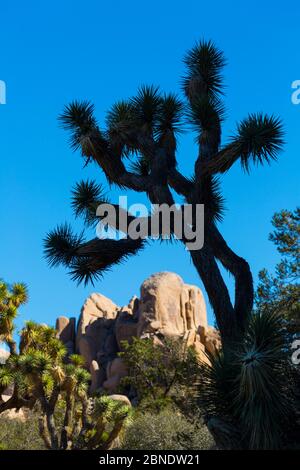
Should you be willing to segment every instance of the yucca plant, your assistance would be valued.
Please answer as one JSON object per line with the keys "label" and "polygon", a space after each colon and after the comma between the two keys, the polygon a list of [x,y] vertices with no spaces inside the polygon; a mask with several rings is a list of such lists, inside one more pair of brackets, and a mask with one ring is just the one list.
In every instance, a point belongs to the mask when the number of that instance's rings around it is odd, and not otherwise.
{"label": "yucca plant", "polygon": [[211,365],[203,364],[201,368],[199,383],[199,404],[205,415],[208,426],[220,448],[231,449],[278,449],[288,447],[296,434],[297,423],[295,417],[295,376],[290,358],[289,340],[285,322],[278,313],[269,311],[253,315],[242,340],[211,358]]}
{"label": "yucca plant", "polygon": [[65,347],[57,337],[56,329],[29,321],[21,331],[20,354],[14,354],[7,361],[5,365],[0,367],[0,396],[7,387],[12,386],[13,390],[12,396],[5,402],[0,401],[0,413],[9,409],[34,408],[40,411],[39,432],[47,449],[107,449],[111,447],[114,441],[120,434],[129,418],[130,408],[123,403],[105,397],[89,399],[88,394],[90,375],[84,367],[84,359],[80,356],[75,354],[71,355],[65,361],[66,351]]}
{"label": "yucca plant", "polygon": [[4,282],[0,280],[0,340],[7,344],[10,350],[11,354],[17,354],[17,347],[16,343],[13,338],[14,328],[14,321],[17,316],[19,307],[27,302],[28,298],[28,291],[26,285],[22,283],[15,283],[11,286]]}
{"label": "yucca plant", "polygon": [[[248,115],[237,127],[236,133],[225,143],[221,143],[221,129],[225,114],[222,100],[224,91],[223,68],[225,64],[223,53],[210,41],[200,41],[187,54],[184,60],[186,70],[182,85],[183,96],[162,93],[157,86],[142,86],[132,99],[119,101],[108,111],[105,126],[98,126],[92,103],[75,101],[66,106],[60,118],[61,126],[70,132],[72,149],[80,149],[86,165],[93,160],[104,173],[108,182],[122,189],[130,189],[147,195],[152,204],[174,205],[174,191],[194,208],[196,204],[205,204],[204,248],[190,251],[191,258],[202,280],[215,314],[217,323],[224,342],[240,337],[245,330],[253,305],[253,284],[249,264],[229,247],[220,232],[217,223],[223,219],[224,202],[219,183],[218,176],[229,170],[235,162],[239,161],[243,169],[248,172],[252,166],[268,163],[276,159],[283,145],[283,132],[280,119],[260,113]],[[127,237],[118,241],[109,239],[99,239],[85,240],[83,233],[75,235],[69,225],[59,226],[47,235],[45,241],[45,254],[51,266],[62,264],[68,267],[73,279],[79,282],[94,282],[111,266],[140,251],[145,245],[144,240]],[[76,216],[83,216],[85,223],[90,226],[99,220],[96,216],[96,207],[102,202],[107,202],[108,198],[102,186],[92,180],[75,185],[72,204]],[[188,127],[195,133],[198,146],[192,178],[186,178],[178,169],[176,160],[179,134]],[[233,275],[235,282],[235,298],[233,303],[217,262]],[[128,223],[135,218],[129,214]],[[183,236],[182,242],[186,245],[188,241]]]}
{"label": "yucca plant", "polygon": [[87,430],[83,436],[83,440],[78,441],[79,448],[83,446],[84,448],[91,449],[105,450],[110,449],[114,442],[120,437],[127,426],[131,421],[131,407],[120,401],[112,399],[107,396],[103,396],[90,399],[90,405],[87,417]]}

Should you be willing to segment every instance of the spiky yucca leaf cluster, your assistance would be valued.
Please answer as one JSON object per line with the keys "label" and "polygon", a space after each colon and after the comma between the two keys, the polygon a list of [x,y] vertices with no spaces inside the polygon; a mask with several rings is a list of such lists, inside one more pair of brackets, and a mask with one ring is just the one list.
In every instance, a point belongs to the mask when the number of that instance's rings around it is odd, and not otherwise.
{"label": "spiky yucca leaf cluster", "polygon": [[114,420],[122,420],[129,416],[131,411],[130,406],[126,405],[121,401],[116,400],[112,399],[108,396],[102,396],[94,399],[92,408],[91,415],[95,420],[102,419],[106,420],[109,423],[114,416]]}
{"label": "spiky yucca leaf cluster", "polygon": [[137,163],[131,168],[139,174],[148,174],[149,170],[149,155],[154,149],[153,144],[156,142],[163,146],[170,154],[174,152],[177,144],[176,137],[181,131],[184,108],[183,104],[175,94],[162,94],[158,87],[150,86],[142,86],[138,91],[137,95],[126,102],[125,101],[117,102],[108,112],[106,121],[108,128],[107,134],[114,154],[118,156],[132,157],[137,158]]}
{"label": "spiky yucca leaf cluster", "polygon": [[236,160],[240,160],[243,169],[248,173],[250,169],[250,163],[257,165],[266,163],[269,164],[272,160],[276,160],[282,149],[284,143],[283,136],[283,130],[281,120],[274,116],[268,116],[261,113],[251,114],[238,125],[236,136],[232,137],[231,142],[219,152],[220,153],[205,166],[210,173],[223,173],[229,170]]}
{"label": "spiky yucca leaf cluster", "polygon": [[131,99],[130,104],[131,102],[132,112],[136,125],[143,127],[147,131],[153,131],[159,119],[159,113],[160,109],[161,99],[158,87],[152,86],[142,86],[138,91],[137,95]]}
{"label": "spiky yucca leaf cluster", "polygon": [[223,352],[211,358],[211,366],[203,365],[200,377],[199,400],[200,405],[208,416],[208,426],[210,419],[217,419],[220,425],[219,433],[222,433],[222,426],[226,425],[226,430],[232,429],[232,439],[224,439],[238,448],[249,449],[277,449],[283,446],[288,437],[293,419],[293,404],[292,377],[288,354],[288,339],[284,321],[276,312],[258,313],[252,317],[245,335],[242,341],[233,345],[231,349]]}
{"label": "spiky yucca leaf cluster", "polygon": [[130,422],[132,413],[131,407],[118,400],[113,399],[108,396],[95,397],[97,398],[90,399],[90,405],[88,408],[89,412],[90,428],[85,435],[86,447],[89,449],[95,449],[102,450],[109,449],[116,438],[118,438],[126,427]]}
{"label": "spiky yucca leaf cluster", "polygon": [[[124,239],[119,240],[105,239],[95,239],[94,241],[87,245],[86,250],[82,246],[82,254],[69,264],[71,277],[79,284],[83,282],[85,286],[90,282],[93,286],[95,281],[99,280],[108,269],[112,266],[124,262],[129,256],[137,253],[144,246],[144,240],[136,239],[138,240]],[[94,248],[92,245],[94,242]]]}
{"label": "spiky yucca leaf cluster", "polygon": [[132,104],[128,101],[123,100],[115,103],[107,113],[106,117],[107,135],[113,151],[114,155],[118,157],[124,156],[128,157],[137,150],[137,143],[132,130],[135,128]]}
{"label": "spiky yucca leaf cluster", "polygon": [[129,255],[134,254],[143,247],[144,241],[139,239],[135,240],[127,239],[118,240],[106,239],[95,239],[85,243],[82,235],[74,235],[69,225],[63,225],[48,234],[45,240],[45,255],[51,266],[56,266],[60,264],[69,267],[72,279],[79,283],[84,282],[85,286],[89,282],[93,283],[101,277],[105,271],[115,264],[122,263]]}
{"label": "spiky yucca leaf cluster", "polygon": [[184,89],[187,95],[192,99],[196,96],[207,94],[210,98],[215,99],[223,92],[223,82],[222,71],[226,62],[223,53],[219,50],[217,48],[212,41],[199,41],[185,56],[184,61],[187,68],[187,72],[183,82]]}
{"label": "spiky yucca leaf cluster", "polygon": [[178,99],[177,95],[172,93],[168,94],[163,94],[160,105],[160,118],[158,122],[157,129],[157,135],[161,138],[168,132],[172,131],[176,135],[182,132],[181,118],[182,118],[184,111],[184,106],[183,102]]}
{"label": "spiky yucca leaf cluster", "polygon": [[28,300],[28,291],[27,286],[23,283],[15,283],[10,286],[6,283],[0,280],[0,341],[4,341],[10,348],[10,352],[14,354],[16,349],[16,345],[13,339],[14,321],[18,313],[18,309],[21,305],[25,304]]}
{"label": "spiky yucca leaf cluster", "polygon": [[94,114],[94,105],[87,101],[75,101],[64,107],[63,113],[58,117],[62,127],[63,128],[71,132],[70,145],[74,150],[81,149],[83,156],[90,157],[93,153],[93,147],[91,142],[91,138],[96,132],[99,140],[101,136]]}
{"label": "spiky yucca leaf cluster", "polygon": [[291,373],[287,348],[289,343],[285,324],[278,313],[258,314],[254,315],[244,340],[237,362],[239,369],[239,374],[236,380],[236,395],[233,403],[236,415],[241,417],[245,434],[245,438],[249,440],[250,448],[257,449],[279,448],[286,437],[285,432],[292,421],[293,413],[293,403],[291,385]]}
{"label": "spiky yucca leaf cluster", "polygon": [[282,124],[279,118],[272,116],[268,116],[261,113],[251,114],[238,125],[238,141],[241,148],[241,162],[244,168],[248,171],[248,155],[251,155],[255,164],[263,164],[265,160],[269,164],[271,160],[276,160],[279,152],[281,151],[284,142]]}
{"label": "spiky yucca leaf cluster", "polygon": [[13,375],[10,370],[5,367],[0,367],[0,396],[6,388],[13,383]]}
{"label": "spiky yucca leaf cluster", "polygon": [[[183,104],[175,94],[161,94],[158,88],[153,86],[142,86],[138,91],[137,95],[127,101],[121,101],[114,104],[107,114],[106,119],[107,129],[101,133],[94,116],[94,107],[88,102],[74,102],[65,107],[63,114],[59,118],[63,127],[71,133],[71,145],[74,149],[81,148],[83,156],[90,158],[96,150],[108,151],[115,158],[126,156],[140,152],[144,153],[145,149],[149,144],[149,138],[154,139],[169,146],[174,150],[176,146],[175,135],[181,131],[182,118],[184,109]],[[95,146],[95,135],[98,144]]]}
{"label": "spiky yucca leaf cluster", "polygon": [[84,221],[87,226],[93,225],[97,222],[96,211],[99,204],[107,203],[108,201],[105,195],[102,185],[97,184],[94,180],[89,181],[83,181],[83,180],[77,183],[72,191],[72,199],[71,204],[74,211],[75,217],[83,217]]}
{"label": "spiky yucca leaf cluster", "polygon": [[[223,93],[223,80],[222,73],[225,63],[224,54],[210,41],[199,41],[187,54],[184,61],[187,68],[187,72],[183,81],[183,88],[188,100],[186,115],[189,122],[197,133],[197,139],[200,144],[210,145],[215,153],[221,141],[221,123],[225,116],[224,106],[220,98]],[[208,158],[205,154],[203,158]]]}
{"label": "spiky yucca leaf cluster", "polygon": [[27,321],[24,328],[21,330],[20,337],[20,353],[22,354],[29,353],[33,351],[42,351],[50,357],[51,361],[58,363],[65,357],[66,353],[66,349],[64,345],[57,337],[57,331],[53,328],[43,324],[39,324],[33,321]]}
{"label": "spiky yucca leaf cluster", "polygon": [[[60,118],[63,127],[72,133],[71,141],[73,148],[81,147],[83,155],[91,157],[93,153],[91,149],[91,136],[97,135],[97,151],[106,151],[110,148],[114,157],[126,156],[136,152],[144,154],[149,142],[146,138],[153,137],[158,142],[165,144],[174,150],[176,149],[176,140],[175,135],[182,130],[182,115],[186,114],[198,133],[198,138],[204,140],[213,137],[214,143],[218,146],[220,142],[220,125],[224,117],[224,106],[220,99],[223,93],[223,82],[222,73],[225,63],[223,53],[210,41],[199,41],[187,54],[184,60],[187,70],[183,85],[189,103],[183,104],[175,94],[161,94],[159,88],[154,86],[143,86],[138,90],[137,95],[127,101],[119,101],[108,111],[106,120],[107,130],[101,133],[96,122],[93,105],[86,101],[80,102],[75,101],[66,107]],[[240,158],[244,168],[248,170],[248,164],[250,156],[255,163],[263,163],[275,158],[283,146],[281,122],[274,116],[269,117],[261,114],[251,114],[238,125],[237,135],[229,146],[226,152],[222,152],[216,160],[216,171],[225,171],[236,159]]]}
{"label": "spiky yucca leaf cluster", "polygon": [[51,232],[47,236],[44,241],[44,248],[45,256],[48,260],[50,266],[56,266],[60,264],[68,266],[73,261],[76,256],[76,251],[84,241],[83,234],[77,235],[74,234],[69,224],[64,224],[59,226],[58,226]]}

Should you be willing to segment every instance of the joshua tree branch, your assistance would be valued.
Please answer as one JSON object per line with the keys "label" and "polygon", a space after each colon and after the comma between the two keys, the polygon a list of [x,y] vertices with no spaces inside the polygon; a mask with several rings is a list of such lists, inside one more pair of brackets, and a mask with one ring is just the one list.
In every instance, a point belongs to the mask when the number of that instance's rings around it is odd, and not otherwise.
{"label": "joshua tree branch", "polygon": [[101,445],[100,444],[100,449],[105,450],[109,450],[111,447],[114,441],[118,436],[120,433],[122,429],[124,420],[119,420],[121,421],[117,421],[114,426],[109,435],[108,439]]}
{"label": "joshua tree branch", "polygon": [[17,355],[17,343],[12,339],[7,339],[7,341],[6,341],[10,351],[11,356],[12,355]]}
{"label": "joshua tree branch", "polygon": [[54,417],[54,413],[49,410],[46,413],[46,418],[47,428],[50,436],[51,444],[51,448],[54,450],[58,450],[59,448],[59,442],[56,427]]}
{"label": "joshua tree branch", "polygon": [[90,449],[101,447],[101,441],[103,433],[105,429],[105,425],[104,421],[102,417],[100,417],[97,422],[95,429],[96,431],[94,435],[90,438],[87,444],[87,448]]}
{"label": "joshua tree branch", "polygon": [[217,259],[219,259],[223,265],[235,278],[235,301],[234,308],[238,327],[243,331],[245,327],[252,310],[254,294],[252,276],[249,265],[243,258],[238,256],[230,249],[218,229],[214,224],[210,224],[208,231],[208,236],[213,252]]}
{"label": "joshua tree branch", "polygon": [[22,408],[27,408],[32,409],[36,401],[35,397],[24,398],[19,396],[18,388],[15,384],[13,393],[11,397],[5,402],[0,402],[0,414],[5,411],[10,409],[14,409],[18,410]]}
{"label": "joshua tree branch", "polygon": [[134,190],[140,192],[146,191],[149,186],[149,179],[146,177],[138,175],[127,170],[121,159],[112,154],[108,146],[103,149],[103,139],[95,133],[90,139],[90,143],[92,151],[92,156],[104,172],[109,182],[113,182],[119,186]]}
{"label": "joshua tree branch", "polygon": [[66,397],[66,407],[63,426],[61,431],[61,435],[60,448],[64,450],[66,450],[68,446],[68,441],[71,434],[71,429],[73,418],[74,399],[72,397],[70,392],[67,392]]}
{"label": "joshua tree branch", "polygon": [[47,429],[46,418],[46,416],[45,415],[41,415],[39,418],[39,432],[44,442],[47,449],[51,450],[52,448],[51,443]]}
{"label": "joshua tree branch", "polygon": [[185,196],[183,197],[189,198],[190,195],[194,187],[194,184],[180,173],[176,168],[173,168],[168,170],[168,182],[171,187],[179,194]]}

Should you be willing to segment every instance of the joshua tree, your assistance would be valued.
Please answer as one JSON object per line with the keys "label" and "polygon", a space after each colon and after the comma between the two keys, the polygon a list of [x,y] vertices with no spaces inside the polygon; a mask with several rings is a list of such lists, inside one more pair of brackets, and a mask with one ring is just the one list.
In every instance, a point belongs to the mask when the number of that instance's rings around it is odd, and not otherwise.
{"label": "joshua tree", "polygon": [[8,409],[35,408],[40,411],[39,432],[44,441],[46,447],[50,449],[107,449],[111,447],[114,441],[120,434],[129,418],[131,411],[129,407],[122,402],[106,397],[88,398],[88,390],[90,375],[83,367],[84,360],[80,355],[71,355],[66,362],[66,350],[62,342],[58,339],[56,330],[47,326],[37,324],[33,322],[27,322],[26,327],[21,331],[20,353],[10,357],[5,365],[0,367],[0,395],[6,387],[13,385],[13,394],[8,401],[2,402],[0,398],[0,413]]}
{"label": "joshua tree", "polygon": [[17,350],[17,345],[13,338],[14,325],[14,321],[18,313],[18,308],[23,304],[27,302],[28,298],[28,294],[26,285],[21,283],[15,283],[10,287],[2,281],[0,281],[0,341],[4,342],[8,345],[11,354],[16,354]]}
{"label": "joshua tree", "polygon": [[[221,146],[221,125],[224,118],[222,70],[225,64],[223,54],[210,42],[201,41],[188,52],[184,60],[186,71],[182,84],[184,95],[182,102],[175,94],[164,94],[153,86],[143,86],[132,99],[118,102],[108,111],[105,128],[99,127],[94,114],[94,106],[88,102],[74,102],[67,106],[60,118],[63,127],[71,132],[71,144],[74,149],[80,149],[86,164],[93,161],[102,169],[109,183],[124,188],[146,193],[152,204],[174,205],[172,189],[190,205],[205,204],[205,241],[202,249],[190,251],[191,258],[208,294],[209,300],[213,308],[223,341],[240,335],[245,329],[253,304],[253,284],[249,264],[229,247],[219,231],[218,224],[223,215],[224,202],[219,187],[218,175],[228,171],[238,159],[244,170],[249,171],[252,164],[263,164],[275,160],[283,144],[282,126],[278,118],[261,114],[251,114],[238,124],[236,134],[225,144]],[[74,234],[67,224],[49,233],[45,241],[45,253],[51,265],[63,264],[69,267],[73,278],[79,282],[97,279],[105,269],[140,250],[144,245],[143,240],[135,240],[128,237],[118,241],[98,238],[88,241]],[[87,224],[94,224],[97,205],[105,200],[102,188],[93,181],[79,182],[73,192],[73,206],[77,217],[83,215]],[[190,179],[182,175],[178,169],[176,159],[178,134],[183,130],[183,121],[191,125],[196,134],[198,146],[193,175]],[[228,289],[218,267],[217,260],[233,275],[235,282],[235,300],[231,302]],[[131,166],[125,165],[129,158],[132,162]],[[182,242],[186,244],[187,240],[183,238]]]}

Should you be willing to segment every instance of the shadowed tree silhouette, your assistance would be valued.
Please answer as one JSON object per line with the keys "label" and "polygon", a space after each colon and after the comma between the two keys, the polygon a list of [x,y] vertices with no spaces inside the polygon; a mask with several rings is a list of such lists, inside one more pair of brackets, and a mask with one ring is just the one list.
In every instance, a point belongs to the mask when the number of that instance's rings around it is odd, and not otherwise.
{"label": "shadowed tree silhouette", "polygon": [[[253,283],[248,263],[230,248],[222,236],[217,225],[223,218],[224,202],[219,187],[218,175],[228,171],[238,159],[247,173],[251,166],[270,162],[276,158],[283,145],[283,134],[281,122],[277,117],[260,114],[251,114],[238,125],[235,134],[226,145],[221,145],[221,125],[224,118],[222,70],[225,64],[223,53],[210,41],[200,41],[188,52],[184,59],[186,71],[182,84],[184,95],[182,102],[175,94],[165,94],[153,86],[142,86],[134,98],[116,103],[107,113],[106,128],[100,128],[94,115],[94,106],[88,102],[74,102],[66,106],[60,120],[63,127],[71,133],[71,145],[74,150],[80,149],[86,164],[93,161],[101,168],[110,184],[147,194],[152,204],[174,204],[172,189],[190,205],[205,204],[205,241],[202,249],[190,251],[191,258],[203,283],[214,311],[223,342],[238,336],[245,330],[253,305]],[[123,260],[129,255],[137,253],[145,244],[143,240],[123,239],[119,241],[97,239],[85,241],[83,235],[75,236],[69,226],[59,226],[45,238],[45,254],[51,265],[63,264],[69,267],[73,279],[86,282],[95,280],[109,267]],[[107,201],[102,187],[93,181],[80,182],[73,191],[73,206],[76,216],[83,216],[87,226],[96,221],[96,208],[99,203]],[[188,122],[197,136],[198,151],[195,160],[193,178],[187,178],[178,170],[176,159],[178,135]],[[233,275],[235,282],[235,300],[231,301],[228,290],[219,268],[218,261]],[[182,242],[186,244],[187,240],[183,238]]]}

